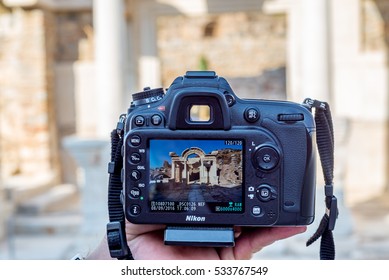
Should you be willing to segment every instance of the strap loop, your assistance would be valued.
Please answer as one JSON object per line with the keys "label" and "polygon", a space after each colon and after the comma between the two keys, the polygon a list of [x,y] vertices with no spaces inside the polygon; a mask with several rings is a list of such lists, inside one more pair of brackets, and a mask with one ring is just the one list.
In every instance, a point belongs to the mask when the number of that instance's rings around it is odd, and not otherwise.
{"label": "strap loop", "polygon": [[333,183],[334,157],[334,136],[332,119],[329,104],[324,102],[307,98],[303,102],[310,110],[315,109],[316,135],[316,140],[321,162],[325,183],[324,189],[326,198],[325,197],[326,212],[322,219],[318,228],[311,238],[307,241],[306,246],[310,245],[320,237],[321,237],[320,253],[320,259],[333,260],[335,257],[335,246],[332,233],[335,227],[336,220],[338,216],[337,198],[333,195],[334,191]]}
{"label": "strap loop", "polygon": [[330,185],[325,185],[325,196],[333,196],[333,186],[332,184]]}
{"label": "strap loop", "polygon": [[109,162],[108,165],[108,173],[110,174],[114,174],[115,170],[115,162]]}
{"label": "strap loop", "polygon": [[133,259],[129,248],[127,244],[124,228],[124,224],[121,222],[117,221],[115,222],[111,222],[107,224],[107,239],[111,257],[121,259]]}
{"label": "strap loop", "polygon": [[338,211],[337,202],[337,198],[334,196],[332,196],[330,206],[328,215],[329,217],[328,226],[328,230],[333,231],[335,227],[337,216],[338,218]]}

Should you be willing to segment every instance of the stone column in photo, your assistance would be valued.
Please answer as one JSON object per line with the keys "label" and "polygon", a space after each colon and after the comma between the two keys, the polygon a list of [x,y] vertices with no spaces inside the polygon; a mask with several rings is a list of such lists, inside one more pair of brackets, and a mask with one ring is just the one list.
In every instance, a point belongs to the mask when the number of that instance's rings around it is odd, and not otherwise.
{"label": "stone column in photo", "polygon": [[125,73],[126,65],[125,44],[126,40],[125,31],[125,12],[123,0],[93,0],[94,37],[95,41],[94,64],[92,68],[87,65],[75,64],[74,68],[77,75],[75,94],[77,117],[79,115],[76,135],[66,138],[62,143],[78,165],[80,174],[79,182],[81,195],[81,209],[83,217],[83,222],[81,230],[81,249],[89,250],[95,247],[105,233],[106,225],[109,221],[108,214],[108,183],[109,175],[107,171],[107,165],[110,159],[110,133],[115,128],[120,116],[124,111],[123,97],[125,93]]}

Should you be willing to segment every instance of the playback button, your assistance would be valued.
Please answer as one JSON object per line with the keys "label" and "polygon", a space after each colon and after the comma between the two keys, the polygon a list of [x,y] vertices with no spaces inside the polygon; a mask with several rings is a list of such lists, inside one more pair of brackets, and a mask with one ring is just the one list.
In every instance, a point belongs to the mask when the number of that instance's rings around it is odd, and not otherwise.
{"label": "playback button", "polygon": [[145,123],[145,118],[142,116],[139,115],[135,117],[134,122],[136,126],[140,127],[144,125]]}

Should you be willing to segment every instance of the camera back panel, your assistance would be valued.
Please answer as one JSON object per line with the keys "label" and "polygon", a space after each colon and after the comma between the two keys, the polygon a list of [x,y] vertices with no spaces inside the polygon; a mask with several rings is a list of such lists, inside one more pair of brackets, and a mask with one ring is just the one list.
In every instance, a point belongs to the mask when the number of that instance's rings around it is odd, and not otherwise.
{"label": "camera back panel", "polygon": [[[303,106],[292,102],[261,100],[244,100],[237,97],[224,79],[205,72],[195,72],[175,80],[165,95],[158,91],[159,96],[150,102],[143,96],[136,105],[131,107],[128,112],[123,150],[124,166],[122,177],[124,188],[123,196],[126,217],[130,222],[143,224],[192,225],[241,225],[260,226],[305,225],[311,223],[314,217],[315,175],[315,158],[313,136],[315,128],[311,112]],[[203,108],[206,114],[197,119],[195,111]]]}

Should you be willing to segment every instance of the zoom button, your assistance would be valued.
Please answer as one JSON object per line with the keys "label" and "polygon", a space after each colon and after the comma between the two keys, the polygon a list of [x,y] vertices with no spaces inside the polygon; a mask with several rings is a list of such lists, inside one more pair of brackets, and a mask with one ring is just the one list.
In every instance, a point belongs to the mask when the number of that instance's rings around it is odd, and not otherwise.
{"label": "zoom button", "polygon": [[141,172],[137,170],[132,170],[130,176],[131,180],[133,181],[137,181],[141,179]]}
{"label": "zoom button", "polygon": [[135,187],[131,189],[130,192],[130,196],[132,199],[136,199],[140,197],[141,193],[140,189],[136,187]]}

